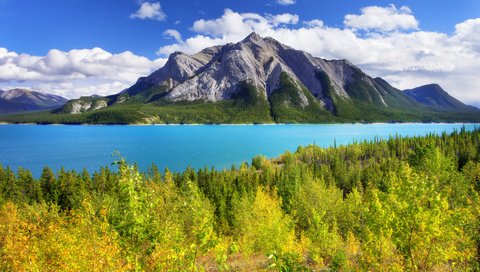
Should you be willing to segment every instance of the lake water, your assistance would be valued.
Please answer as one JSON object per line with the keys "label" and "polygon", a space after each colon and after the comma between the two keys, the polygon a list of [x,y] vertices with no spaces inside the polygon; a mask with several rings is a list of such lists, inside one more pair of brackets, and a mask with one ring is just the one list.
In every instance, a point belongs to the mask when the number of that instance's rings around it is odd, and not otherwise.
{"label": "lake water", "polygon": [[371,140],[376,137],[385,138],[397,135],[408,136],[457,131],[464,126],[469,130],[479,127],[479,124],[337,124],[333,125],[220,125],[144,126],[51,126],[29,125],[0,125],[0,162],[4,167],[8,165],[15,169],[22,167],[30,170],[38,178],[44,166],[48,166],[57,171],[63,166],[67,169],[81,170],[85,168],[91,172],[110,164],[119,157],[111,156],[118,151],[129,162],[136,162],[143,171],[153,162],[161,169],[167,168],[178,171],[183,170],[188,166],[196,168],[213,166],[218,169],[229,168],[234,164],[238,165],[244,161],[250,162],[252,157],[260,154],[269,157],[275,157],[287,151],[295,151],[299,145],[315,144],[324,147],[350,143],[354,141]]}

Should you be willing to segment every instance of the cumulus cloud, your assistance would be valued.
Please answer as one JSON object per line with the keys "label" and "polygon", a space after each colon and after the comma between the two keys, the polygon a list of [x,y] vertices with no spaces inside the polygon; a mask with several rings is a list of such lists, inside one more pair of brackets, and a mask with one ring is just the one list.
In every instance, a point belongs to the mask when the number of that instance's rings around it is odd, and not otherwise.
{"label": "cumulus cloud", "polygon": [[280,27],[285,27],[288,25],[294,25],[298,23],[299,19],[299,15],[284,13],[286,14],[272,15],[271,14],[263,15],[252,13],[239,13],[235,12],[230,9],[225,9],[224,13],[220,18],[209,20],[202,19],[195,21],[191,29],[199,34],[181,42],[161,47],[156,53],[160,55],[167,55],[176,51],[182,51],[188,53],[195,53],[209,46],[228,43],[229,42],[238,42],[244,38],[253,31],[264,34]]}
{"label": "cumulus cloud", "polygon": [[162,11],[161,7],[160,2],[144,2],[136,12],[131,14],[129,18],[136,19],[148,19],[160,21],[164,21],[166,18],[166,14]]}
{"label": "cumulus cloud", "polygon": [[[273,15],[269,14],[241,13],[226,9],[221,17],[208,20],[199,20],[194,23],[191,29],[198,34],[178,42],[161,47],[156,53],[165,56],[175,51],[182,51],[188,53],[196,53],[205,47],[239,41],[253,31],[265,37],[269,36],[297,49],[304,50],[316,56],[331,59],[348,59],[371,75],[383,77],[397,87],[403,89],[415,87],[424,84],[435,82],[441,85],[454,96],[467,103],[480,103],[480,81],[477,74],[480,69],[480,39],[478,34],[480,30],[480,19],[473,19],[457,24],[455,33],[449,34],[421,30],[416,19],[409,8],[388,6],[386,7],[368,7],[361,9],[359,15],[345,15],[345,27],[333,27],[326,25],[319,18],[297,24],[301,19],[292,14]],[[377,34],[363,35],[358,29],[370,31],[381,31]],[[376,22],[372,18],[379,18]]]}
{"label": "cumulus cloud", "polygon": [[164,35],[168,37],[174,38],[178,43],[183,43],[183,41],[181,37],[181,35],[177,30],[171,29],[167,29],[169,30],[164,31]]}
{"label": "cumulus cloud", "polygon": [[296,3],[296,0],[276,0],[276,3],[282,5],[292,5]]}
{"label": "cumulus cloud", "polygon": [[360,15],[353,14],[349,14],[345,16],[344,24],[348,27],[356,29],[386,31],[399,30],[418,29],[418,22],[412,14],[412,12],[407,6],[403,6],[398,10],[393,4],[387,7],[371,6],[360,9],[362,10]]}
{"label": "cumulus cloud", "polygon": [[475,19],[470,19],[456,25],[455,28],[455,33],[458,41],[462,42],[476,52],[480,52],[480,35],[477,34],[480,33],[480,18]]}
{"label": "cumulus cloud", "polygon": [[269,17],[269,21],[273,23],[274,26],[277,26],[281,24],[297,24],[299,20],[299,16],[294,14],[293,14],[283,13],[285,14],[275,15],[268,15]]}
{"label": "cumulus cloud", "polygon": [[313,19],[315,20],[305,21],[304,24],[310,27],[322,27],[324,25],[323,21],[317,19]]}
{"label": "cumulus cloud", "polygon": [[6,89],[14,87],[28,87],[32,89],[63,95],[69,98],[73,98],[83,95],[89,95],[94,94],[105,95],[118,92],[134,83],[138,77],[147,75],[164,64],[166,60],[161,58],[152,61],[144,57],[136,55],[128,51],[117,54],[113,54],[100,48],[73,50],[67,52],[55,49],[50,50],[45,56],[36,56],[25,54],[20,54],[10,51],[5,48],[0,48],[0,89]]}
{"label": "cumulus cloud", "polygon": [[[133,84],[138,77],[146,75],[159,68],[165,63],[168,54],[178,51],[189,53],[195,53],[210,46],[240,41],[253,31],[265,37],[272,37],[294,48],[307,51],[315,56],[331,59],[348,59],[372,76],[379,76],[384,78],[396,87],[404,89],[434,82],[438,83],[450,93],[464,102],[480,105],[480,81],[477,74],[480,69],[480,18],[467,20],[456,25],[453,33],[444,33],[421,30],[418,23],[411,10],[406,7],[364,7],[355,18],[352,14],[345,16],[344,27],[334,27],[324,24],[321,18],[305,21],[295,14],[276,14],[239,13],[229,9],[225,10],[222,16],[208,20],[202,19],[193,23],[191,29],[195,34],[187,38],[175,29],[168,29],[163,34],[173,42],[160,48],[157,52],[161,57],[153,61],[129,52],[113,54],[99,48],[65,51],[52,49],[46,56],[35,56],[13,52],[0,47],[0,89],[7,89],[11,87],[30,87],[34,89],[64,95],[70,98],[96,93],[101,95],[115,93]],[[385,14],[400,15],[389,23],[384,23]],[[377,13],[379,23],[368,23],[367,17],[371,18]],[[366,30],[370,35],[363,35]]]}

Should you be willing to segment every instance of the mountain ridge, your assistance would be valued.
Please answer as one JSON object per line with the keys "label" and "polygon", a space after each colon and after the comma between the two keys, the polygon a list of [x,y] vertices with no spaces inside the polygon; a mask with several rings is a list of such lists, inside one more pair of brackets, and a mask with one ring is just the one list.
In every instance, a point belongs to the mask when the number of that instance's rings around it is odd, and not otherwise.
{"label": "mountain ridge", "polygon": [[19,88],[9,90],[5,91],[1,90],[0,93],[0,113],[12,113],[26,111],[31,111],[48,109],[57,108],[62,106],[68,101],[67,99],[57,95],[50,94]]}
{"label": "mountain ridge", "polygon": [[427,106],[437,110],[444,111],[475,111],[480,113],[480,109],[473,106],[467,105],[453,97],[447,92],[439,85],[435,83],[423,85],[412,89],[403,90],[403,92],[410,97],[420,103]]}
{"label": "mountain ridge", "polygon": [[347,60],[331,60],[323,59],[285,45],[269,37],[263,38],[254,32],[239,42],[209,47],[191,55],[176,51],[170,55],[165,65],[147,76],[141,77],[130,87],[116,94],[102,97],[90,96],[68,101],[62,108],[44,115],[42,118],[23,117],[18,120],[39,120],[43,122],[109,123],[319,123],[346,122],[404,122],[467,121],[480,120],[478,116],[469,111],[457,111],[454,115],[428,106],[417,101],[381,78],[373,78]]}
{"label": "mountain ridge", "polygon": [[[271,97],[281,86],[282,76],[291,81],[296,90],[287,95],[280,96],[287,100],[298,99],[297,103],[286,107],[297,107],[304,108],[312,103],[319,104],[322,108],[331,113],[342,115],[352,118],[354,114],[346,114],[346,109],[338,110],[338,104],[358,100],[378,106],[388,108],[397,108],[396,103],[387,103],[395,96],[401,96],[401,92],[388,85],[389,92],[362,71],[347,60],[327,60],[315,57],[306,52],[294,49],[271,38],[262,38],[257,33],[252,33],[240,42],[207,48],[193,55],[189,55],[179,52],[171,54],[165,66],[159,69],[148,76],[140,78],[134,85],[118,96],[112,96],[114,102],[109,104],[123,103],[131,97],[144,97],[142,102],[150,103],[160,100],[167,102],[203,101],[214,102],[232,99],[239,91],[238,87],[245,83],[253,85],[271,103]],[[408,106],[415,102],[405,99],[399,102]],[[292,121],[303,121],[298,117],[293,117]],[[316,100],[308,99],[311,94]],[[286,121],[282,118],[274,121]],[[275,109],[275,104],[269,106]],[[288,104],[290,100],[283,103]]]}

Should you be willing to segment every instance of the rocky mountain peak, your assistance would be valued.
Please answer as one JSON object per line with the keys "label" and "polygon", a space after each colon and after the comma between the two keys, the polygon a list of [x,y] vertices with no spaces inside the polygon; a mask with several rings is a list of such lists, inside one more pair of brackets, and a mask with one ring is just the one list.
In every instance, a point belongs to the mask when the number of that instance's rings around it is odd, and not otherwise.
{"label": "rocky mountain peak", "polygon": [[270,37],[263,38],[258,34],[252,31],[252,33],[234,46],[235,49],[248,48],[255,53],[261,52],[272,55],[276,55],[278,52],[292,48],[285,45]]}
{"label": "rocky mountain peak", "polygon": [[[397,95],[386,91],[382,86],[389,83],[379,84],[347,60],[327,60],[313,56],[306,52],[289,47],[270,37],[264,38],[253,32],[236,44],[228,44],[210,47],[192,55],[179,52],[175,52],[169,56],[167,63],[161,68],[145,78],[140,78],[135,85],[128,89],[126,93],[131,96],[141,95],[148,103],[160,99],[166,102],[193,101],[207,101],[214,102],[233,99],[236,95],[243,83],[247,83],[254,87],[261,96],[269,99],[271,95],[284,87],[286,79],[293,84],[298,93],[300,103],[304,108],[312,101],[306,98],[310,95],[328,111],[335,112],[334,99],[341,99],[346,101],[359,100],[368,103],[372,103],[385,108],[390,107],[394,98],[390,99],[386,96]],[[310,94],[305,94],[304,90]]]}
{"label": "rocky mountain peak", "polygon": [[0,97],[9,100],[18,97],[30,94],[31,92],[30,90],[21,88],[17,88],[13,89],[0,93]]}
{"label": "rocky mountain peak", "polygon": [[242,43],[249,42],[254,42],[263,41],[263,39],[260,35],[255,32],[253,32],[250,34],[245,38],[241,41]]}
{"label": "rocky mountain peak", "polygon": [[[236,43],[229,43],[206,48],[195,54],[188,54],[178,51],[171,54],[164,66],[148,76],[140,78],[133,86],[115,95],[104,97],[86,97],[69,101],[58,113],[86,113],[103,108],[115,107],[113,118],[118,114],[124,118],[120,110],[124,106],[137,118],[147,118],[148,122],[180,122],[195,120],[195,122],[268,122],[272,121],[284,123],[296,122],[307,123],[316,123],[341,118],[338,120],[375,121],[423,120],[431,121],[432,107],[444,108],[448,106],[454,111],[476,113],[470,108],[461,105],[437,91],[432,96],[423,91],[419,97],[410,96],[393,87],[380,77],[374,79],[346,59],[329,60],[314,56],[310,53],[289,47],[270,37],[264,38],[254,32]],[[130,109],[132,104],[145,104],[147,111],[143,111],[141,106],[139,111]],[[159,107],[154,110],[150,112],[149,107]]]}

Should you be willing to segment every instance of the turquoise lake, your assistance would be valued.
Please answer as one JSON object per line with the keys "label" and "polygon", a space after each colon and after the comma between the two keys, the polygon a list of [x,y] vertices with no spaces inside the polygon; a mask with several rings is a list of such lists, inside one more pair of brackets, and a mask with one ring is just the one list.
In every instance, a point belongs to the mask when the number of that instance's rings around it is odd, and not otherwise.
{"label": "turquoise lake", "polygon": [[408,124],[346,124],[324,125],[185,125],[153,126],[80,126],[0,125],[0,162],[4,167],[9,166],[15,169],[22,167],[30,170],[38,178],[44,166],[48,166],[57,172],[62,166],[69,170],[81,170],[85,168],[91,172],[97,170],[102,166],[108,166],[119,157],[114,155],[117,151],[129,162],[138,164],[141,170],[146,170],[153,162],[161,169],[167,168],[177,171],[183,170],[188,166],[196,168],[213,166],[218,169],[229,168],[245,161],[250,162],[252,157],[259,155],[275,157],[287,151],[295,151],[299,145],[314,144],[325,147],[351,143],[355,141],[371,140],[376,137],[384,139],[394,135],[411,136],[420,136],[433,133],[451,132],[465,127],[468,131],[480,127],[480,124]]}

